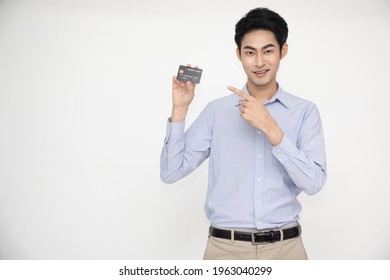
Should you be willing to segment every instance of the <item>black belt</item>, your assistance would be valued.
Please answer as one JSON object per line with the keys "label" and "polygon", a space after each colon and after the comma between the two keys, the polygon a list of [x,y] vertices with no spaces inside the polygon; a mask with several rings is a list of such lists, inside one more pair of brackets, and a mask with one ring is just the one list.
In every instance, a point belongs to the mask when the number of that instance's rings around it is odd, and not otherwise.
{"label": "black belt", "polygon": [[[280,241],[297,237],[301,234],[301,228],[299,224],[296,227],[285,229],[266,231],[262,231],[246,232],[220,229],[218,228],[210,227],[209,234],[214,237],[233,240],[245,241],[252,242],[252,244],[272,243],[278,241]],[[234,238],[232,238],[231,233],[234,232]]]}

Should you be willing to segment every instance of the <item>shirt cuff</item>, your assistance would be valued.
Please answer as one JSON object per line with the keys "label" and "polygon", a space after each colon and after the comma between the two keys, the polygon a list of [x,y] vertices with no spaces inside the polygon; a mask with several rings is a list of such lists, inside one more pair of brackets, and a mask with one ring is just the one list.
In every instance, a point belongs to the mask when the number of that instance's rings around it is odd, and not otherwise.
{"label": "shirt cuff", "polygon": [[170,117],[167,122],[166,135],[166,142],[168,142],[168,139],[175,139],[182,138],[184,134],[185,123],[184,119],[183,121],[175,122],[171,122],[171,121]]}
{"label": "shirt cuff", "polygon": [[280,144],[277,146],[273,147],[272,152],[274,156],[278,159],[280,163],[284,164],[290,162],[291,162],[294,157],[299,151],[297,147],[287,138],[285,134]]}

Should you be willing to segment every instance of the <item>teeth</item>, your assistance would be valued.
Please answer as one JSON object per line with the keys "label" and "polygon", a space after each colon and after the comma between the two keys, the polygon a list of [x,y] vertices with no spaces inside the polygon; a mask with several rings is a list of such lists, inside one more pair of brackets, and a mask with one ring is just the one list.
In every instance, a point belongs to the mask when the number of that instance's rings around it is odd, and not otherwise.
{"label": "teeth", "polygon": [[254,72],[257,74],[263,74],[267,72],[267,70],[263,70],[263,71]]}

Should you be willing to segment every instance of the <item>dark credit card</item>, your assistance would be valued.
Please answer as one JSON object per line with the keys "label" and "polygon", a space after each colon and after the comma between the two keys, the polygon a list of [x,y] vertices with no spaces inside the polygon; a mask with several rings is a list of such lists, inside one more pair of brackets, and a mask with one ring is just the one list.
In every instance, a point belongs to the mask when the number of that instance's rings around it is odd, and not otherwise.
{"label": "dark credit card", "polygon": [[191,81],[191,82],[199,84],[200,82],[201,77],[202,73],[203,70],[198,68],[194,68],[181,65],[180,64],[177,76],[177,79],[180,81]]}

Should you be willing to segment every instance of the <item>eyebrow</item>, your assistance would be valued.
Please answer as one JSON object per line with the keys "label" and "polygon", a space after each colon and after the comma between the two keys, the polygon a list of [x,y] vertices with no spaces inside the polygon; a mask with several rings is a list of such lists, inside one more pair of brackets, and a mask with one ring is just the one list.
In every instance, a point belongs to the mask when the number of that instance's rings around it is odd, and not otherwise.
{"label": "eyebrow", "polygon": [[[264,46],[261,48],[262,50],[272,47],[277,47],[273,44],[272,43],[268,44]],[[248,46],[243,47],[243,49],[255,50],[257,49],[251,46],[247,45]]]}

